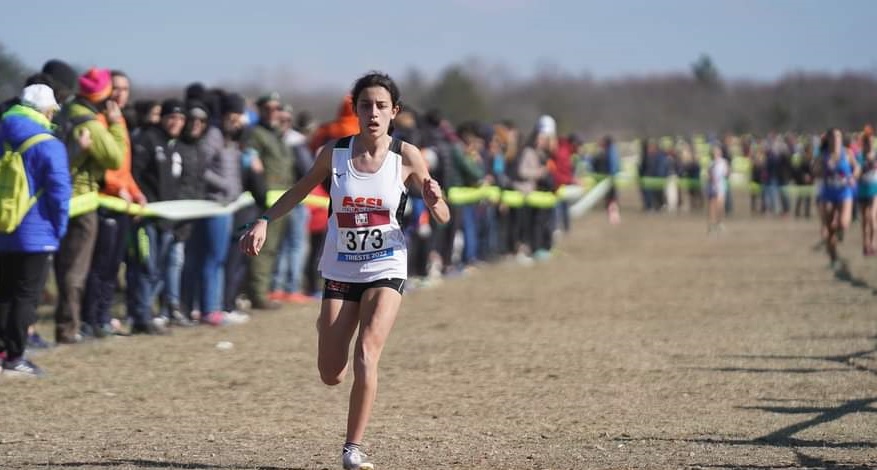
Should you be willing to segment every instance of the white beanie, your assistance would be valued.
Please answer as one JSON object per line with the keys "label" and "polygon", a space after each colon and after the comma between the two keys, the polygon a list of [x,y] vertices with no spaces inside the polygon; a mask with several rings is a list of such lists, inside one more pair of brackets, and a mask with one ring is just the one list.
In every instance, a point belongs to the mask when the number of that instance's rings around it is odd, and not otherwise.
{"label": "white beanie", "polygon": [[552,116],[548,115],[543,115],[539,117],[536,125],[537,133],[542,134],[556,135],[556,122]]}
{"label": "white beanie", "polygon": [[20,98],[23,105],[33,108],[41,112],[45,112],[51,110],[57,111],[60,107],[55,98],[52,88],[44,84],[34,84],[24,88]]}

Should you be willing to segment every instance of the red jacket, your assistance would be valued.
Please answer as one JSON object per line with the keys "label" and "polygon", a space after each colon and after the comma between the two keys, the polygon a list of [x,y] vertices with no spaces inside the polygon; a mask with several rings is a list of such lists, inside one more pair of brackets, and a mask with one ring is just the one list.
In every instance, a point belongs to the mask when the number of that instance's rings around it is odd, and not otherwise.
{"label": "red jacket", "polygon": [[572,158],[576,150],[571,143],[566,139],[560,139],[557,148],[552,157],[554,164],[549,166],[551,172],[557,187],[564,185],[575,184],[575,179]]}
{"label": "red jacket", "polygon": [[[328,207],[316,207],[310,206],[309,209],[310,214],[309,229],[309,233],[313,234],[327,231],[329,212]],[[319,196],[330,197],[322,185],[318,185],[311,191],[310,195],[315,196]]]}

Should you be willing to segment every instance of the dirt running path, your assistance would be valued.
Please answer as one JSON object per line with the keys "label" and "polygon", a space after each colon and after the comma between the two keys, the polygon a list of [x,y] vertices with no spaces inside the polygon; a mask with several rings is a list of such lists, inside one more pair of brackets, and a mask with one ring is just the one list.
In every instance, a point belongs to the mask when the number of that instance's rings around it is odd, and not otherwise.
{"label": "dirt running path", "polygon": [[[399,321],[384,355],[378,405],[365,443],[379,469],[533,469],[816,468],[859,469],[877,467],[877,261],[858,255],[858,235],[851,233],[844,248],[850,272],[835,276],[822,254],[812,251],[816,231],[812,223],[753,219],[741,214],[722,238],[707,237],[702,217],[647,216],[626,212],[621,226],[611,228],[599,212],[579,220],[553,260],[529,269],[508,263],[445,282],[440,288],[408,293]],[[0,380],[0,466],[5,468],[128,469],[338,469],[349,381],[334,389],[321,385],[315,369],[315,307],[290,307],[286,311],[258,316],[248,325],[226,329],[193,328],[166,338],[120,338],[44,353],[37,361],[52,375],[43,381]],[[219,340],[235,343],[229,352],[215,348]]]}

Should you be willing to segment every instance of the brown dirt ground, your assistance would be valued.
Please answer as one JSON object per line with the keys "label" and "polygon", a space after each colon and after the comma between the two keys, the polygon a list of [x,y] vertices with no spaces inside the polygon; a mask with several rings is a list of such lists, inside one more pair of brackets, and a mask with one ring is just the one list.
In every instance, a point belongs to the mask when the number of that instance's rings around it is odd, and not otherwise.
{"label": "brown dirt ground", "polygon": [[[877,262],[860,257],[858,229],[851,231],[843,250],[850,272],[834,275],[822,253],[815,252],[816,222],[751,219],[744,208],[720,238],[707,237],[702,216],[645,216],[630,209],[619,227],[611,227],[599,211],[578,220],[553,261],[527,269],[509,262],[406,295],[402,313],[383,357],[378,401],[365,443],[379,469],[729,469],[808,468],[863,469],[877,466]],[[97,343],[56,349],[35,358],[51,375],[40,381],[0,380],[0,464],[1,468],[134,469],[336,469],[343,436],[349,381],[332,389],[321,384],[315,369],[315,307],[291,307],[281,312],[260,315],[243,327],[183,330],[164,338],[115,338]],[[234,342],[232,351],[217,350],[218,341]]]}

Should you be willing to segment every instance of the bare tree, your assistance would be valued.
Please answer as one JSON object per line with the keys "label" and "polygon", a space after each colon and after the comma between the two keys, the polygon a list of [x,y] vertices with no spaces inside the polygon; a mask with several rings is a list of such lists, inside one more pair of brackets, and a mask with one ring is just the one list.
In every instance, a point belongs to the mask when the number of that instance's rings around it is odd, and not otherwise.
{"label": "bare tree", "polygon": [[31,72],[15,55],[10,52],[0,43],[0,99],[5,99],[19,93],[26,78]]}

